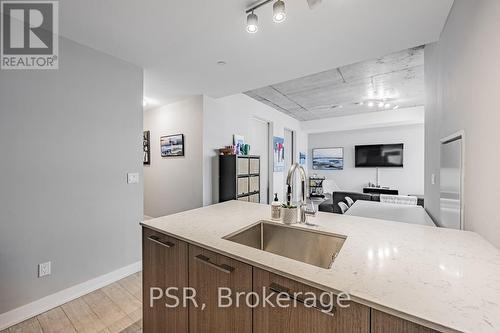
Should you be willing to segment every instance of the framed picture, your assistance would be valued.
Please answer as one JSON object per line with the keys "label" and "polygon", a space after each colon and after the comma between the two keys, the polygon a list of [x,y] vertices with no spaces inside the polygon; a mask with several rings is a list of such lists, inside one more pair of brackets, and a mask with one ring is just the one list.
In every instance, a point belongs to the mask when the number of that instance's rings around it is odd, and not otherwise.
{"label": "framed picture", "polygon": [[184,156],[184,134],[177,134],[175,135],[164,136],[160,138],[161,156],[164,157],[171,157]]}
{"label": "framed picture", "polygon": [[313,149],[312,158],[313,170],[343,170],[344,165],[343,156],[343,148],[321,148],[317,149]]}
{"label": "framed picture", "polygon": [[233,142],[234,146],[239,145],[237,144],[242,145],[245,143],[244,140],[244,136],[235,134],[233,136]]}
{"label": "framed picture", "polygon": [[306,165],[306,153],[304,152],[299,152],[299,164],[302,165]]}
{"label": "framed picture", "polygon": [[146,165],[150,165],[150,131],[143,131],[143,164]]}
{"label": "framed picture", "polygon": [[284,138],[278,137],[273,137],[273,146],[274,156],[273,160],[274,164],[274,169],[273,167],[274,172],[283,172],[284,170],[285,161],[284,144]]}

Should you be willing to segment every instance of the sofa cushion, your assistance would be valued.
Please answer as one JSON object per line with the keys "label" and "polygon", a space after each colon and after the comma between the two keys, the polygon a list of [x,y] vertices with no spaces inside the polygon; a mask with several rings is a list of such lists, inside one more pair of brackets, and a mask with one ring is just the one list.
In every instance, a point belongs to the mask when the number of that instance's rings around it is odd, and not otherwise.
{"label": "sofa cushion", "polygon": [[341,201],[347,204],[347,202],[345,199],[346,196],[350,197],[355,203],[358,200],[362,200],[371,201],[373,197],[369,194],[365,194],[356,192],[333,192],[332,197],[333,212],[336,213],[341,214],[342,212],[338,204]]}
{"label": "sofa cushion", "polygon": [[318,205],[318,209],[319,211],[332,213],[334,212],[333,210],[332,199],[327,199]]}
{"label": "sofa cushion", "polygon": [[[355,203],[358,200],[376,201],[380,201],[380,194],[367,194],[355,192],[342,192],[332,192],[332,198],[324,201],[318,207],[318,211],[326,212],[342,214],[341,210],[338,204],[341,201],[347,204],[347,202],[345,199],[346,196],[350,197]],[[424,206],[423,200],[419,200],[417,205]]]}
{"label": "sofa cushion", "polygon": [[[319,211],[342,214],[342,213],[338,203],[342,201],[347,204],[345,197],[347,196],[351,198],[355,202],[358,200],[365,200],[369,201],[373,200],[371,194],[366,194],[354,192],[332,192],[332,199],[327,200],[322,203],[318,206]],[[378,196],[375,200],[380,198]]]}

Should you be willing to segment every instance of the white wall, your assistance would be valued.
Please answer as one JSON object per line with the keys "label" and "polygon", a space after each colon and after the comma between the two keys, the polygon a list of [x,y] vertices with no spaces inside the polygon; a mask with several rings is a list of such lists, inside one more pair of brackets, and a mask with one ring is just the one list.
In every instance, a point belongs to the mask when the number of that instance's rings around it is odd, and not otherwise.
{"label": "white wall", "polygon": [[[344,191],[362,192],[362,188],[370,182],[376,183],[376,168],[355,168],[354,153],[354,145],[375,144],[404,143],[404,168],[379,168],[379,184],[400,190],[400,194],[424,194],[424,125],[410,125],[405,126],[382,128],[376,128],[360,130],[310,134],[308,140],[308,165],[310,174],[316,173],[331,179]],[[312,170],[312,149],[329,147],[344,147],[344,170],[334,171]]]}
{"label": "white wall", "polygon": [[[144,130],[150,130],[151,150],[151,164],[144,167],[144,211],[147,216],[158,217],[195,208],[201,207],[203,203],[203,192],[202,167],[203,147],[202,143],[203,135],[203,97],[200,95],[144,112]],[[174,134],[184,134],[185,146],[185,157],[161,157],[160,150],[160,137]]]}
{"label": "white wall", "polygon": [[[142,69],[66,39],[60,38],[60,65],[58,70],[19,70],[1,71],[0,76],[0,184],[0,314],[4,312],[131,264],[141,260],[140,236],[140,223],[143,214],[142,197]],[[52,261],[52,275],[37,279],[37,264]],[[126,172],[139,172],[141,183],[127,185]]]}
{"label": "white wall", "polygon": [[426,206],[433,217],[439,220],[439,178],[435,185],[431,185],[431,174],[439,176],[440,162],[440,139],[459,130],[465,130],[465,229],[477,232],[492,242],[495,246],[500,247],[500,216],[496,205],[500,183],[498,168],[500,164],[499,131],[500,118],[499,105],[500,71],[500,44],[499,40],[500,22],[500,1],[490,0],[456,0],[439,42],[427,46],[425,52],[425,69],[427,102],[426,109],[426,148],[425,193]]}
{"label": "white wall", "polygon": [[309,133],[321,133],[337,131],[345,131],[362,129],[387,127],[420,124],[424,124],[425,120],[425,111],[423,106],[416,106],[418,107],[403,108],[396,110],[377,111],[346,116],[314,120],[301,122],[301,127],[304,132]]}
{"label": "white wall", "polygon": [[[249,121],[253,117],[266,120],[272,123],[273,135],[283,137],[285,128],[296,131],[297,135],[296,160],[298,161],[298,152],[307,150],[307,136],[301,132],[299,121],[280,112],[243,94],[238,94],[216,99],[205,96],[204,101],[203,124],[204,131],[203,136],[203,201],[206,206],[218,201],[218,161],[216,149],[232,144],[233,134],[239,134],[247,137],[251,137]],[[277,192],[282,200],[284,191],[284,172],[279,172],[273,173],[272,193]]]}

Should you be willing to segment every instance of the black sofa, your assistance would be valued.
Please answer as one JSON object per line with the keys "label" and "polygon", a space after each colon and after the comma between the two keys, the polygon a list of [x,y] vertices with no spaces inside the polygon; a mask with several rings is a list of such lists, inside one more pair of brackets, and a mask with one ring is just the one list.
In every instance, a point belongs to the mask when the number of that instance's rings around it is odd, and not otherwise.
{"label": "black sofa", "polygon": [[[350,197],[355,203],[357,200],[376,201],[380,201],[380,194],[367,194],[355,192],[333,192],[331,198],[319,204],[318,209],[319,211],[333,213],[342,214],[341,210],[337,203],[341,202],[341,201],[347,204],[345,197]],[[418,205],[423,207],[424,203],[423,198],[418,198]]]}

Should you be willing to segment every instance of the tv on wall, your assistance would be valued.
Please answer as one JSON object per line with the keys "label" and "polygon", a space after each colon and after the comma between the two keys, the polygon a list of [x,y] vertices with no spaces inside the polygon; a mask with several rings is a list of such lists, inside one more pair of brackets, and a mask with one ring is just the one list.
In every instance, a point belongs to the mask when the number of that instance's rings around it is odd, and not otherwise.
{"label": "tv on wall", "polygon": [[359,146],[355,146],[355,167],[403,167],[403,158],[404,144],[399,144],[367,145]]}

